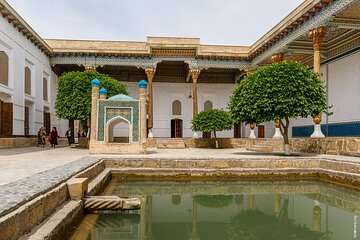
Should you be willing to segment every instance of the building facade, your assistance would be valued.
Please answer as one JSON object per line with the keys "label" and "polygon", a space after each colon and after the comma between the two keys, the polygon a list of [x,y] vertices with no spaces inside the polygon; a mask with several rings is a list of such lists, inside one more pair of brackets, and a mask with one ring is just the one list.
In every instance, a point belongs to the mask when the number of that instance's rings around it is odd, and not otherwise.
{"label": "building facade", "polygon": [[[322,116],[321,127],[325,136],[360,136],[360,0],[306,0],[272,29],[251,46],[204,45],[196,38],[148,37],[146,42],[42,39],[31,28],[4,0],[0,0],[0,6],[2,14],[0,33],[0,62],[1,136],[20,135],[34,135],[40,126],[57,126],[62,136],[69,125],[67,121],[57,119],[54,108],[56,95],[56,83],[58,76],[65,72],[76,70],[93,70],[107,74],[127,85],[131,97],[138,99],[137,82],[142,79],[148,79],[148,122],[149,136],[158,137],[193,137],[194,133],[191,129],[191,118],[203,109],[226,109],[231,94],[235,85],[249,73],[260,66],[285,60],[294,60],[299,61],[322,74],[321,79],[326,85],[329,105],[333,105],[333,116]],[[290,135],[294,137],[310,136],[314,128],[313,121],[309,119],[295,119],[291,120]],[[250,132],[249,127],[239,123],[233,130],[219,133],[219,137],[248,137]],[[275,130],[275,123],[265,123],[257,126],[257,137],[273,137]],[[128,132],[126,125],[117,127],[116,134],[122,136]],[[206,134],[197,133],[201,137],[210,137]]]}

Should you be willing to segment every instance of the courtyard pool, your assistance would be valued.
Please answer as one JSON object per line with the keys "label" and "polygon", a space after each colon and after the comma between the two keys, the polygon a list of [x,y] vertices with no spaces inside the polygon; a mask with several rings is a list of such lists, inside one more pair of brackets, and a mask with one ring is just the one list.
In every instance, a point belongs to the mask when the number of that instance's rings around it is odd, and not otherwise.
{"label": "courtyard pool", "polygon": [[125,181],[115,176],[104,191],[102,195],[116,195],[122,197],[137,197],[141,199],[142,205],[140,210],[113,213],[109,212],[102,214],[88,214],[77,228],[69,239],[71,240],[126,239],[186,240],[194,239],[235,240],[241,239],[258,240],[290,240],[294,239],[299,240],[341,240],[360,239],[360,191],[353,190],[316,181],[295,181],[253,182],[183,181],[177,182],[157,181]]}

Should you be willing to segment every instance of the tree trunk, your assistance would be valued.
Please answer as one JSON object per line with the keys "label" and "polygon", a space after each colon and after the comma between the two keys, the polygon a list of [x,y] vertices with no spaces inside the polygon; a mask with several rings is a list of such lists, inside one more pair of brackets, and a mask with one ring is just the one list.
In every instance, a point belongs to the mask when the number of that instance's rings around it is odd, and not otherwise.
{"label": "tree trunk", "polygon": [[[286,123],[284,124],[280,119],[281,126],[280,128],[281,132],[282,136],[283,134],[284,144],[284,149],[285,155],[289,155],[291,154],[290,151],[289,141],[288,132],[289,124],[290,122],[288,117],[285,118]],[[282,126],[282,130],[281,128]]]}
{"label": "tree trunk", "polygon": [[216,131],[214,131],[215,144],[215,148],[218,149],[219,148],[218,139],[217,141]]}

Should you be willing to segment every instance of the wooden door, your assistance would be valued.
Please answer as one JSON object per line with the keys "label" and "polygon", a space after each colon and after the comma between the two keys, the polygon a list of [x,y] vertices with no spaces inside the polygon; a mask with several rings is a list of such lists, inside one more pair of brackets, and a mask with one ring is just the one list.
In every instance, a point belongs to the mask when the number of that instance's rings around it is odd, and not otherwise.
{"label": "wooden door", "polygon": [[203,132],[202,134],[203,138],[211,138],[211,132]]}
{"label": "wooden door", "polygon": [[47,134],[50,134],[51,130],[51,126],[50,113],[48,112],[44,112],[44,124],[45,130]]}
{"label": "wooden door", "polygon": [[174,138],[182,138],[182,120],[180,119],[172,119],[171,122],[171,137]]}
{"label": "wooden door", "polygon": [[24,135],[27,136],[29,135],[29,127],[30,129],[29,124],[29,107],[25,107],[24,112]]}
{"label": "wooden door", "polygon": [[265,126],[263,125],[258,125],[258,138],[265,138]]}
{"label": "wooden door", "polygon": [[241,138],[241,123],[237,123],[235,124],[234,125],[234,138]]}
{"label": "wooden door", "polygon": [[1,110],[0,108],[1,114],[0,113],[1,117],[0,135],[5,137],[6,136],[11,136],[13,132],[13,105],[14,104],[10,103],[1,102]]}

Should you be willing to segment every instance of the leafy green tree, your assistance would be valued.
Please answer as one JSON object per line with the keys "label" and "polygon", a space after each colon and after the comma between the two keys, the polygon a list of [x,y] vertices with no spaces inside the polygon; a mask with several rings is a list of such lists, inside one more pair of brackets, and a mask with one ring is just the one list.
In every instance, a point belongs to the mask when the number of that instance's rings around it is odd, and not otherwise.
{"label": "leafy green tree", "polygon": [[[210,110],[202,111],[193,118],[192,123],[192,127],[193,131],[212,132],[214,133],[215,140],[217,138],[216,133],[217,131],[230,130],[231,130],[233,126],[233,122],[229,113],[225,111],[217,109],[214,109]],[[216,140],[216,145],[218,148],[218,144]]]}
{"label": "leafy green tree", "polygon": [[58,91],[55,105],[56,113],[59,118],[73,120],[84,120],[90,117],[91,113],[91,96],[92,92],[91,81],[95,78],[99,79],[101,83],[100,87],[107,89],[108,93],[108,97],[119,94],[127,94],[126,88],[124,84],[110,77],[110,76],[93,71],[86,71],[82,72],[78,71],[65,73],[59,77],[58,82],[57,91]]}
{"label": "leafy green tree", "polygon": [[327,110],[326,99],[326,92],[323,82],[319,80],[318,75],[298,62],[284,62],[274,64],[259,68],[253,73],[247,76],[235,89],[230,99],[229,107],[232,118],[236,122],[254,123],[256,124],[271,121],[280,120],[280,129],[283,136],[285,145],[289,145],[288,132],[290,118],[316,116]]}

